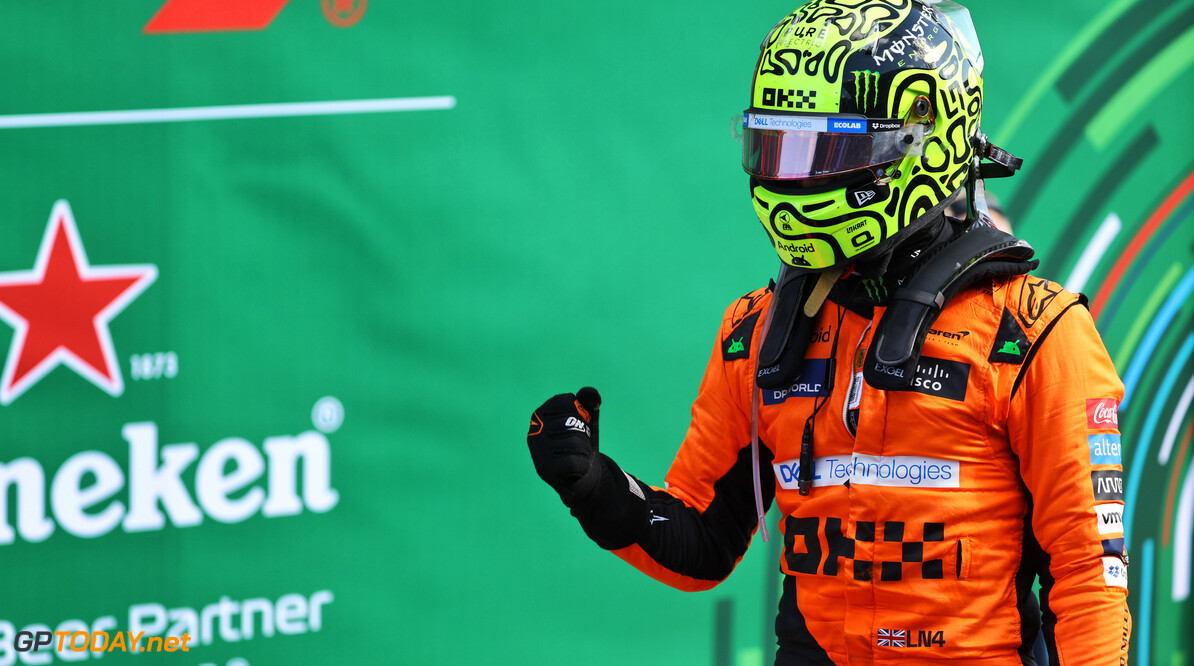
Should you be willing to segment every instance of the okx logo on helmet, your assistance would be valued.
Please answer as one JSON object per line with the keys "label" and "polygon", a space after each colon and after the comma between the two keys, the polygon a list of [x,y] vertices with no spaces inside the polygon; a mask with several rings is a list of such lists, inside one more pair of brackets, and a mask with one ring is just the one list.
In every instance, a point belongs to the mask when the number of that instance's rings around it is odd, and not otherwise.
{"label": "okx logo on helmet", "polygon": [[890,248],[893,236],[917,227],[927,213],[939,211],[965,183],[975,151],[972,141],[978,136],[982,102],[982,55],[967,9],[947,0],[927,4],[916,0],[812,0],[779,22],[764,39],[752,82],[751,104],[742,115],[743,167],[749,175],[754,207],[780,258],[791,266],[817,271],[846,264],[863,253]]}

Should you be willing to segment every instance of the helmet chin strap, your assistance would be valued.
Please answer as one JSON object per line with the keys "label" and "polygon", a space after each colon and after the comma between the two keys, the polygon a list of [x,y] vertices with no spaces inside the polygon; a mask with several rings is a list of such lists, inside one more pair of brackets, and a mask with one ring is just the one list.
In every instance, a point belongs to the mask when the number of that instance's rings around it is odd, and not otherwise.
{"label": "helmet chin strap", "polygon": [[803,306],[803,313],[805,317],[815,318],[823,305],[835,283],[845,271],[845,266],[828,269],[820,273],[818,278]]}

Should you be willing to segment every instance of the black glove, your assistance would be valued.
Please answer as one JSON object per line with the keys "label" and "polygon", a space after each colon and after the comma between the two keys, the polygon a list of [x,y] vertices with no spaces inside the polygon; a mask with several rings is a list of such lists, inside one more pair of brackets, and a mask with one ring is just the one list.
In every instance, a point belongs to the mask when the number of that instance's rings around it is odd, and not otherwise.
{"label": "black glove", "polygon": [[560,494],[565,503],[570,505],[573,500],[587,496],[596,485],[601,475],[601,465],[594,463],[598,449],[598,415],[601,399],[597,390],[591,387],[584,387],[575,394],[568,393],[555,395],[538,408],[532,415],[527,440],[534,465],[539,476]]}

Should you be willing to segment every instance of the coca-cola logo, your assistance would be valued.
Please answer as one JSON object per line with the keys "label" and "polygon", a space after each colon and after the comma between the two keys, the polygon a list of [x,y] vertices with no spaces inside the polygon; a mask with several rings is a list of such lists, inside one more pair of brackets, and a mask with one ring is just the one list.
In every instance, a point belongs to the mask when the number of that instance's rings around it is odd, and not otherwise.
{"label": "coca-cola logo", "polygon": [[1088,429],[1118,429],[1118,401],[1110,398],[1106,399],[1086,399],[1086,407]]}

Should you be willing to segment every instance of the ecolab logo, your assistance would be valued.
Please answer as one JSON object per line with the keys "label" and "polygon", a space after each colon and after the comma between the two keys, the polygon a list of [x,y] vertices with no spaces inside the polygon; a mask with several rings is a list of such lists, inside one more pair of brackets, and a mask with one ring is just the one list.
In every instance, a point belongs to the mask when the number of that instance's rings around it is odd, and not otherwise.
{"label": "ecolab logo", "polygon": [[850,119],[830,118],[828,124],[828,131],[840,133],[863,133],[867,131],[863,121],[858,119]]}
{"label": "ecolab logo", "polygon": [[0,273],[0,318],[13,327],[14,333],[0,381],[0,405],[8,405],[59,365],[64,365],[112,396],[120,396],[125,388],[109,330],[109,323],[157,279],[157,267],[152,264],[92,266],[89,262],[68,201],[60,200],[54,204],[32,270]]}
{"label": "ecolab logo", "polygon": [[[122,435],[128,444],[128,461],[125,467],[100,451],[84,451],[71,456],[54,473],[49,485],[50,519],[46,510],[46,471],[39,462],[26,456],[0,464],[0,545],[13,543],[17,534],[26,542],[40,542],[50,537],[56,526],[77,537],[96,538],[120,528],[127,532],[162,531],[168,522],[176,527],[196,527],[207,517],[223,523],[240,523],[259,513],[267,518],[297,515],[305,509],[321,514],[337,506],[339,493],[330,486],[330,447],[325,435],[310,430],[295,436],[266,437],[260,449],[238,436],[221,439],[201,454],[197,443],[158,445],[158,427],[151,421],[123,425]],[[15,516],[16,530],[11,526],[8,499],[16,497]],[[190,495],[183,474],[193,481],[195,496]],[[187,471],[195,463],[193,474]]]}

